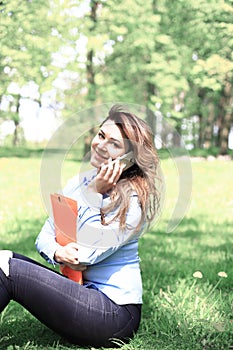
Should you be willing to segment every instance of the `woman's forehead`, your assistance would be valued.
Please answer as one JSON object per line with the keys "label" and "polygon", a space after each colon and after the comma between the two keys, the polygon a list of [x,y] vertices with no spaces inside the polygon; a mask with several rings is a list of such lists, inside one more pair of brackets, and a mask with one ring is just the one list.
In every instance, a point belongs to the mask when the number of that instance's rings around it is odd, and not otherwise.
{"label": "woman's forehead", "polygon": [[104,122],[100,128],[106,135],[107,136],[116,138],[123,139],[123,137],[121,129],[117,126],[113,120],[108,120]]}

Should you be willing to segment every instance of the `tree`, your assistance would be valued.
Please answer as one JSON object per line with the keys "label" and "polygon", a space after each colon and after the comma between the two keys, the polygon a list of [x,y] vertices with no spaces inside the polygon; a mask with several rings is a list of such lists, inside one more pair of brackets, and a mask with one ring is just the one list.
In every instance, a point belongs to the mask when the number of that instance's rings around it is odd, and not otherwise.
{"label": "tree", "polygon": [[[55,0],[49,1],[43,0],[39,5],[35,0],[25,1],[16,6],[16,0],[12,0],[11,4],[1,3],[1,38],[3,49],[0,54],[2,93],[6,94],[10,82],[15,81],[21,86],[33,80],[39,87],[40,95],[47,89],[53,88],[56,93],[56,103],[62,102],[64,117],[91,106],[111,101],[118,101],[142,105],[154,112],[159,111],[181,134],[188,119],[192,124],[199,120],[198,125],[192,128],[194,133],[193,140],[194,145],[209,147],[216,145],[221,148],[221,153],[227,152],[227,141],[232,122],[232,48],[233,6],[232,1],[217,0],[177,1],[173,2],[166,0],[134,1],[130,0],[118,2],[111,0],[82,0],[78,1],[66,0],[62,2]],[[93,123],[99,117],[93,116]],[[87,120],[80,120],[82,124]]]}
{"label": "tree", "polygon": [[[169,33],[173,38],[176,44],[186,48],[183,52],[189,52],[189,70],[186,70],[186,75],[190,86],[185,103],[187,115],[198,114],[200,119],[200,146],[210,147],[214,145],[216,141],[214,133],[218,127],[218,139],[217,146],[221,147],[220,153],[226,153],[227,149],[227,141],[230,129],[233,122],[231,110],[231,99],[229,93],[232,83],[232,53],[233,43],[232,36],[233,18],[232,20],[233,9],[232,2],[226,1],[206,1],[202,0],[194,1],[180,1],[171,4],[168,0],[165,7],[169,8],[167,20],[167,28]],[[196,111],[194,105],[191,101],[196,101]],[[192,110],[188,109],[192,104]]]}
{"label": "tree", "polygon": [[[222,1],[221,2],[200,0],[195,2],[178,0],[174,3],[165,0],[151,1],[142,4],[141,0],[121,2],[100,1],[90,1],[89,12],[85,14],[84,21],[79,23],[80,32],[87,38],[85,69],[80,73],[82,86],[86,88],[86,94],[80,102],[86,104],[92,104],[109,101],[135,102],[146,106],[155,111],[159,109],[164,116],[168,116],[180,133],[184,118],[189,118],[196,114],[199,116],[199,146],[210,145],[217,141],[213,136],[213,121],[216,122],[216,111],[220,101],[219,92],[224,88],[224,74],[229,74],[231,70],[229,56],[230,52],[226,44],[226,37],[230,42],[231,24],[231,6]],[[73,91],[77,91],[77,99],[80,103],[79,86],[75,83]],[[74,62],[68,67],[74,69]],[[221,51],[221,56],[215,53]]]}
{"label": "tree", "polygon": [[[50,7],[50,1],[42,0],[39,4],[36,0],[20,1],[13,0],[10,2],[1,2],[0,7],[0,38],[1,42],[0,63],[0,76],[1,80],[0,95],[1,100],[5,95],[12,95],[13,99],[11,104],[14,104],[14,108],[5,113],[1,112],[0,117],[12,120],[15,124],[15,134],[13,143],[17,145],[17,133],[19,122],[19,110],[21,95],[21,89],[30,82],[33,82],[39,86],[40,95],[36,97],[39,103],[41,94],[46,90],[51,88],[51,80],[55,79],[57,72],[56,67],[52,67],[52,53],[56,51],[59,42],[58,33],[55,29],[56,27],[56,21],[49,11]],[[9,87],[13,82],[16,87],[15,91],[9,93]]]}

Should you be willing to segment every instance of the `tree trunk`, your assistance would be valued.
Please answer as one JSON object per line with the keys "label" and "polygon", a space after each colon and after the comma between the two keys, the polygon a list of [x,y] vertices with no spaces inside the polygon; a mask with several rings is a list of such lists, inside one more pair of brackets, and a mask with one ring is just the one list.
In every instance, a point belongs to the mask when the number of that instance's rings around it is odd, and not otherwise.
{"label": "tree trunk", "polygon": [[[92,101],[96,101],[96,91],[95,74],[93,58],[94,58],[94,51],[92,48],[88,51],[87,56],[87,63],[86,67],[87,71],[87,80],[89,88],[88,99]],[[97,10],[99,3],[99,1],[92,0],[90,3],[91,9],[90,17],[92,21],[93,24],[90,30],[90,31],[94,33],[95,31],[97,19]]]}
{"label": "tree trunk", "polygon": [[18,120],[14,120],[15,128],[14,132],[13,137],[12,143],[14,147],[18,146],[19,142],[19,138],[18,134],[20,133],[18,133],[19,127],[19,122]]}
{"label": "tree trunk", "polygon": [[231,111],[227,112],[226,113],[223,120],[222,126],[220,132],[220,152],[218,152],[222,155],[224,155],[228,153],[228,143],[230,130],[233,124],[233,116]]}
{"label": "tree trunk", "polygon": [[203,148],[203,128],[204,130],[203,125],[203,117],[201,113],[199,116],[199,122],[198,137],[198,146],[199,148]]}
{"label": "tree trunk", "polygon": [[15,117],[13,119],[14,125],[15,123],[15,128],[13,136],[13,141],[12,139],[13,146],[17,146],[19,143],[19,126],[20,128],[19,123],[20,125],[19,116],[20,99],[20,95],[17,95],[16,98],[16,110]]}
{"label": "tree trunk", "polygon": [[94,102],[96,99],[96,89],[95,78],[95,74],[94,70],[93,63],[94,50],[90,50],[87,54],[87,80],[89,88],[88,96],[89,100]]}
{"label": "tree trunk", "polygon": [[207,119],[207,123],[204,130],[204,148],[208,149],[213,146],[213,133],[215,117],[215,108],[213,104],[211,103],[209,103],[209,113]]}
{"label": "tree trunk", "polygon": [[223,91],[223,95],[221,99],[220,100],[220,115],[218,121],[219,119],[219,143],[220,149],[219,154],[224,155],[228,153],[228,143],[229,135],[231,128],[233,125],[233,115],[232,110],[233,100],[232,91],[233,93],[232,84],[228,81],[226,81],[225,87]]}

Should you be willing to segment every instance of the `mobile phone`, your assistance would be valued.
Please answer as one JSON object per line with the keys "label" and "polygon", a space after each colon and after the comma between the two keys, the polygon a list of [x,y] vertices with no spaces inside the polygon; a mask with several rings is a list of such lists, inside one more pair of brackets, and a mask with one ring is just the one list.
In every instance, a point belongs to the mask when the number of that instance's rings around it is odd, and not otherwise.
{"label": "mobile phone", "polygon": [[133,152],[131,151],[117,158],[120,162],[120,164],[125,164],[125,166],[123,170],[124,171],[129,168],[135,163],[134,158]]}

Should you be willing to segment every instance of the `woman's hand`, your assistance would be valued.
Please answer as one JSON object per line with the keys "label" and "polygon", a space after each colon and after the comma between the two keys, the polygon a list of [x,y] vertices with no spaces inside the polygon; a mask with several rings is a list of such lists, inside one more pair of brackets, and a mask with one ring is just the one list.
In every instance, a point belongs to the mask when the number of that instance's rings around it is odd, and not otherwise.
{"label": "woman's hand", "polygon": [[79,263],[78,256],[78,247],[77,243],[72,242],[70,243],[69,243],[65,246],[60,246],[60,244],[55,252],[54,257],[54,258],[56,262],[65,264],[74,270],[81,271],[85,271],[87,267],[86,266]]}
{"label": "woman's hand", "polygon": [[99,193],[103,194],[106,193],[115,186],[121,175],[125,166],[125,164],[120,164],[120,162],[117,158],[113,163],[110,158],[107,164],[102,164],[97,175],[90,185],[88,186],[89,190]]}

